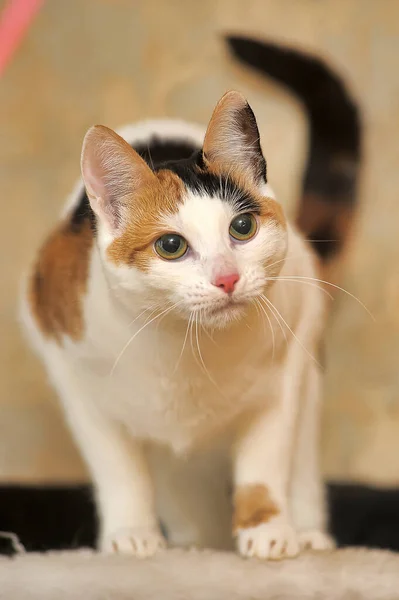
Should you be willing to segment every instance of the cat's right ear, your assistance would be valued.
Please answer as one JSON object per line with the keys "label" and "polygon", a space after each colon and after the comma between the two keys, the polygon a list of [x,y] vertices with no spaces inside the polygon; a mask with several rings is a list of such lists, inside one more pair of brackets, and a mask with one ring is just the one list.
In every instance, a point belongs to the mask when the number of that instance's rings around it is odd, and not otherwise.
{"label": "cat's right ear", "polygon": [[89,129],[84,139],[81,158],[81,170],[88,197],[93,211],[112,233],[118,233],[123,227],[128,205],[141,188],[154,182],[157,178],[145,162],[130,146],[126,141],[113,131],[105,126],[98,125]]}

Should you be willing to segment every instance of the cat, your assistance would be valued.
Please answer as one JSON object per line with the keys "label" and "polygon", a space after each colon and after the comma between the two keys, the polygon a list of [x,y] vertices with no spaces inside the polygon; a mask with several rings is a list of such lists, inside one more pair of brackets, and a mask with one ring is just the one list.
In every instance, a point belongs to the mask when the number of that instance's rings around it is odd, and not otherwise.
{"label": "cat", "polygon": [[[82,179],[67,203],[59,223],[39,251],[23,290],[23,321],[60,398],[69,426],[86,462],[94,484],[100,523],[99,549],[148,557],[168,544],[238,550],[242,556],[275,559],[296,556],[303,548],[326,549],[334,545],[327,532],[323,490],[318,463],[318,439],[321,371],[317,356],[326,314],[324,294],[314,281],[318,276],[317,255],[302,235],[286,218],[269,185],[255,117],[244,96],[234,91],[226,93],[217,105],[206,129],[180,121],[149,121],[130,126],[117,133],[103,126],[93,126],[85,136],[81,159]],[[308,283],[287,289],[288,280]]]}

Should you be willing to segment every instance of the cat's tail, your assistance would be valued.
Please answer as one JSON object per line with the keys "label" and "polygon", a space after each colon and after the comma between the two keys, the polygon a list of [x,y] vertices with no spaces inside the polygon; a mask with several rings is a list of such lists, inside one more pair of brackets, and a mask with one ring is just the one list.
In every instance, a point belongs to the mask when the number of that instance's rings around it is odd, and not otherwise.
{"label": "cat's tail", "polygon": [[312,243],[316,252],[324,263],[329,263],[341,253],[349,234],[356,205],[356,187],[361,151],[361,122],[358,108],[350,96],[343,82],[337,74],[321,60],[310,55],[271,43],[238,36],[227,36],[227,42],[234,56],[247,65],[283,84],[296,94],[306,108],[310,123],[310,144],[309,155],[303,183],[303,195],[297,212],[297,223],[300,229]]}

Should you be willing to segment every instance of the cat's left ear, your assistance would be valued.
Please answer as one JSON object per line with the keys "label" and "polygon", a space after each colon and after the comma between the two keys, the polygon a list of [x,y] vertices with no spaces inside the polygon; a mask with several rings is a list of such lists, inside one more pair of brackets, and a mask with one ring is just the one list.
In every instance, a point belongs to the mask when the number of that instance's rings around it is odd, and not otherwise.
{"label": "cat's left ear", "polygon": [[243,95],[235,91],[230,91],[225,94],[218,103],[214,111],[207,129],[203,146],[204,158],[210,165],[214,165],[227,173],[237,171],[248,177],[256,186],[266,182],[266,163],[261,150],[259,131],[254,113]]}

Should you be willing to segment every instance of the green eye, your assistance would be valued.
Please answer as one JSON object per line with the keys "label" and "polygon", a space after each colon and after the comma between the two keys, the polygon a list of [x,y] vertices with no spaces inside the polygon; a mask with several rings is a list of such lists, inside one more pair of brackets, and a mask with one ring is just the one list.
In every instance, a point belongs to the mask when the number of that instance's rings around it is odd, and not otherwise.
{"label": "green eye", "polygon": [[188,245],[185,239],[181,235],[170,233],[172,234],[166,234],[160,237],[155,243],[155,249],[158,255],[163,258],[169,260],[175,260],[182,257],[186,253],[188,249]]}
{"label": "green eye", "polygon": [[255,234],[257,230],[257,222],[254,216],[250,213],[245,213],[235,217],[231,222],[229,232],[231,237],[239,241],[245,241],[251,239]]}

